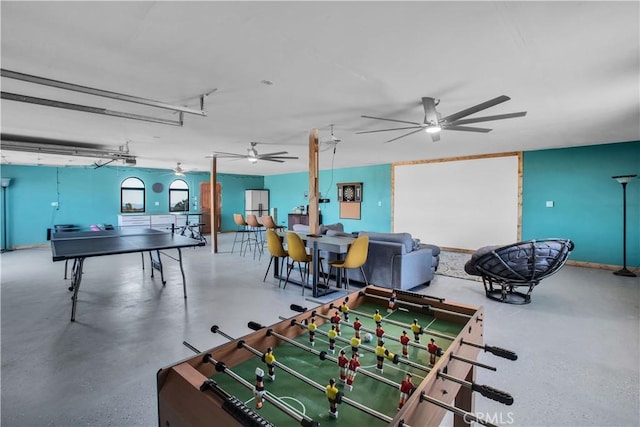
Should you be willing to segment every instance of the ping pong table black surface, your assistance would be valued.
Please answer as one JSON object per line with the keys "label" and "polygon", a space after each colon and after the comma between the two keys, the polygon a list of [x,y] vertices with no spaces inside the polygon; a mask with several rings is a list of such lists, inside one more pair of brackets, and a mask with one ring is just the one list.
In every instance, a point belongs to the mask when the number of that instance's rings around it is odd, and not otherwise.
{"label": "ping pong table black surface", "polygon": [[[71,321],[75,321],[75,316],[78,292],[82,279],[84,260],[89,257],[94,257],[121,254],[149,252],[152,266],[152,278],[154,268],[162,272],[161,253],[179,262],[183,283],[183,292],[186,299],[186,281],[182,261],[182,248],[204,246],[205,242],[168,232],[151,229],[129,228],[123,228],[115,230],[85,231],[66,231],[54,233],[51,239],[51,245],[53,261],[63,261],[74,260],[70,290],[73,291]],[[162,251],[176,248],[178,254],[177,258],[172,257]],[[156,258],[152,257],[153,252],[157,253]],[[163,285],[165,283],[162,276]]]}

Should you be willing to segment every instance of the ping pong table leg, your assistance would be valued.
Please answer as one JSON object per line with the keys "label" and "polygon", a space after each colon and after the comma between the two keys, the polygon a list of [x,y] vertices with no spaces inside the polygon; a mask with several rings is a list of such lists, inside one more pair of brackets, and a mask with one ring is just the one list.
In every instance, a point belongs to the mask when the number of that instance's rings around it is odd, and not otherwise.
{"label": "ping pong table leg", "polygon": [[185,300],[187,298],[186,285],[186,280],[184,270],[183,268],[181,248],[176,248],[178,252],[178,259],[182,276],[183,282],[183,291]]}
{"label": "ping pong table leg", "polygon": [[83,265],[85,258],[78,258],[74,260],[74,265],[71,290],[73,289],[74,292],[72,298],[72,306],[71,321],[75,321],[75,316],[77,301],[77,296],[79,288],[81,283],[82,277]]}
{"label": "ping pong table leg", "polygon": [[154,269],[156,269],[160,271],[162,284],[165,286],[166,282],[163,275],[163,267],[161,259],[160,251],[156,249],[157,259],[156,261],[153,256],[153,251],[148,252],[150,256],[151,270],[151,276],[153,279],[154,275]]}

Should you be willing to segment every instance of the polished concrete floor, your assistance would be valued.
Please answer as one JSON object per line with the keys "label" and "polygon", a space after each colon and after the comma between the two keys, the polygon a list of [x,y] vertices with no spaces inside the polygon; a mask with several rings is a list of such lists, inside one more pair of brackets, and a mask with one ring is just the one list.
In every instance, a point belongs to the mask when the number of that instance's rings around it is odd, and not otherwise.
{"label": "polished concrete floor", "polygon": [[[182,344],[184,340],[202,351],[225,342],[222,336],[210,334],[213,323],[232,336],[241,336],[251,331],[245,326],[251,320],[267,325],[279,321],[279,316],[291,316],[290,303],[313,307],[314,303],[301,295],[301,288],[292,284],[281,290],[273,277],[262,283],[269,257],[253,261],[251,254],[230,253],[233,234],[221,234],[218,254],[212,254],[209,246],[185,251],[188,299],[183,298],[178,264],[168,261],[165,266],[167,283],[163,288],[158,276],[152,280],[148,266],[143,272],[138,254],[86,259],[75,322],[70,322],[71,300],[63,275],[64,263],[52,263],[49,247],[20,250],[1,254],[1,426],[157,426],[156,375],[157,370],[194,354]],[[516,403],[507,407],[477,395],[475,412],[498,425],[524,426],[640,426],[639,389],[639,323],[640,279],[615,276],[608,271],[567,266],[535,288],[531,305],[517,306],[486,300],[481,283],[437,275],[430,287],[418,288],[418,292],[485,307],[485,343],[513,350],[520,356],[515,363],[483,352],[478,360],[497,367],[497,373],[478,368],[477,381],[511,393]],[[445,417],[445,426],[452,418]]]}

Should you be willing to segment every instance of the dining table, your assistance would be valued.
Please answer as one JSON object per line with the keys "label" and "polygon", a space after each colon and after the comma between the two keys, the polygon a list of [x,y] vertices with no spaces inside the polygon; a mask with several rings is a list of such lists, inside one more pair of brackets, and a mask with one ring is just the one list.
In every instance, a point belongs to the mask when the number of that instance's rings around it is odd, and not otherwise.
{"label": "dining table", "polygon": [[[311,249],[312,261],[312,276],[311,285],[313,297],[319,297],[319,275],[315,273],[320,271],[320,251],[324,251],[337,254],[340,257],[347,253],[350,246],[356,237],[346,236],[332,236],[302,232],[294,232],[299,235],[307,247]],[[337,269],[336,277],[337,287],[340,287],[342,282],[342,269]],[[281,231],[276,233],[284,239],[286,239],[286,231]],[[278,277],[280,273],[276,264],[276,268],[274,268],[274,276]],[[310,284],[301,284],[303,286]]]}

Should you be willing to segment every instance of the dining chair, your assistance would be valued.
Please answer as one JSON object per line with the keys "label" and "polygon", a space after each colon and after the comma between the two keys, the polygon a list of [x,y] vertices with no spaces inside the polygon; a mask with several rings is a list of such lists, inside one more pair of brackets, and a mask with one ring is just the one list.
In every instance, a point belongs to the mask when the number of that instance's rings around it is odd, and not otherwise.
{"label": "dining chair", "polygon": [[233,214],[235,224],[236,224],[237,228],[236,233],[232,247],[232,254],[239,236],[240,238],[240,254],[242,254],[242,250],[245,243],[245,237],[250,231],[248,227],[249,226],[241,214],[237,213]]}
{"label": "dining chair", "polygon": [[367,236],[360,236],[353,241],[348,250],[344,260],[334,260],[328,262],[330,268],[328,277],[331,278],[331,273],[334,268],[338,269],[342,269],[344,273],[342,279],[344,281],[346,277],[346,285],[345,289],[349,290],[349,283],[348,270],[351,269],[359,268],[367,286],[369,285],[363,266],[367,260],[368,255],[369,237]]}
{"label": "dining chair", "polygon": [[[309,273],[309,263],[313,261],[312,255],[307,253],[306,247],[301,237],[297,233],[289,231],[286,234],[288,254],[292,261],[292,263],[287,266],[287,275],[283,289],[286,288],[290,275],[296,263],[298,264],[298,268],[300,272],[302,283],[302,295],[304,295],[304,290],[308,281]],[[321,260],[320,258],[318,264],[320,269],[320,273],[323,274]],[[304,263],[305,267],[303,272],[302,263]],[[318,272],[314,272],[314,274],[318,274]]]}
{"label": "dining chair", "polygon": [[[281,237],[277,235],[277,234],[274,230],[267,228],[265,232],[266,236],[267,248],[271,256],[268,267],[263,278],[263,283],[265,281],[274,259],[276,263],[280,260],[280,267],[278,271],[279,288],[281,284],[284,262],[289,255],[287,250],[283,246]],[[274,271],[277,265],[278,264],[274,264]]]}
{"label": "dining chair", "polygon": [[256,253],[260,253],[259,258],[260,259],[263,251],[264,239],[262,233],[264,226],[258,222],[256,214],[250,214],[246,216],[246,223],[247,223],[249,232],[245,246],[245,255],[247,249],[253,245],[254,251],[253,258],[255,259]]}
{"label": "dining chair", "polygon": [[265,228],[273,230],[277,232],[278,231],[284,230],[286,227],[283,225],[277,225],[271,215],[266,215],[262,216],[262,223]]}

